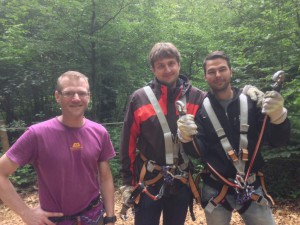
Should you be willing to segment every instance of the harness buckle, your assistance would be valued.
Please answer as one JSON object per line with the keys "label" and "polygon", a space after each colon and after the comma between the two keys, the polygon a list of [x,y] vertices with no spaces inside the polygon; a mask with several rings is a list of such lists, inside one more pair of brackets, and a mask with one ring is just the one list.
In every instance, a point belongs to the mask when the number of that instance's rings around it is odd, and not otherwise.
{"label": "harness buckle", "polygon": [[252,193],[251,198],[252,199],[253,197],[253,199],[258,205],[267,206],[269,205],[269,203],[267,199],[260,195],[258,195],[254,193]]}
{"label": "harness buckle", "polygon": [[166,165],[168,166],[164,166],[162,167],[162,171],[161,171],[163,176],[164,182],[168,183],[169,184],[173,184],[174,179],[174,175],[169,171],[173,169],[174,169],[174,165]]}
{"label": "harness buckle", "polygon": [[239,161],[238,160],[238,159],[237,155],[236,155],[234,150],[232,149],[227,152],[227,153],[229,157],[232,161],[233,162]]}
{"label": "harness buckle", "polygon": [[216,208],[218,204],[217,205],[214,201],[213,202],[214,198],[212,198],[207,202],[209,203],[205,206],[204,210],[209,213],[212,213],[215,208]]}
{"label": "harness buckle", "polygon": [[249,152],[248,154],[248,149],[241,149],[242,159],[244,161],[248,161],[248,156]]}
{"label": "harness buckle", "polygon": [[147,171],[149,171],[151,174],[155,168],[155,161],[151,160],[148,160],[147,163],[147,167],[146,165]]}

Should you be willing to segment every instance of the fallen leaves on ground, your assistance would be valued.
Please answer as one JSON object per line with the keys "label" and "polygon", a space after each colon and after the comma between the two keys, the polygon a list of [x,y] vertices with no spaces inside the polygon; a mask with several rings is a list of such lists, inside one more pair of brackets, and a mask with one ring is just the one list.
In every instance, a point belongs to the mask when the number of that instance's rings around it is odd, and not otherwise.
{"label": "fallen leaves on ground", "polygon": [[[283,202],[277,203],[277,205],[273,208],[273,212],[277,225],[296,225],[300,224],[300,204],[296,202]],[[0,225],[22,225],[24,224],[19,217],[10,210],[5,206],[4,206],[0,200]],[[187,219],[185,225],[202,225],[206,224],[203,209],[198,206],[199,205],[194,205],[194,210],[196,218],[196,221],[193,221],[188,213]],[[119,213],[121,209],[120,195],[118,191],[115,194],[115,201],[116,205],[115,208],[117,217],[118,215],[118,220],[115,225],[133,225],[133,216],[129,216],[128,221],[122,221],[119,216]],[[38,202],[37,192],[31,192],[27,193],[23,193],[22,196],[28,205],[32,207],[37,206]],[[231,225],[242,225],[244,224],[237,212],[234,212],[231,222]]]}

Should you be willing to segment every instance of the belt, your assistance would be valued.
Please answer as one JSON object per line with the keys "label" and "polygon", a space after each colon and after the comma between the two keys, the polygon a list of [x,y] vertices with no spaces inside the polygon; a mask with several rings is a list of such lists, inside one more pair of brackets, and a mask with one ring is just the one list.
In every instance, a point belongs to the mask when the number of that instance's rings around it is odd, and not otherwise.
{"label": "belt", "polygon": [[55,223],[60,222],[67,220],[73,220],[77,219],[77,217],[82,215],[84,213],[90,210],[96,206],[100,201],[100,195],[99,195],[94,199],[92,200],[86,208],[78,213],[72,215],[59,217],[49,217],[49,221],[50,220]]}

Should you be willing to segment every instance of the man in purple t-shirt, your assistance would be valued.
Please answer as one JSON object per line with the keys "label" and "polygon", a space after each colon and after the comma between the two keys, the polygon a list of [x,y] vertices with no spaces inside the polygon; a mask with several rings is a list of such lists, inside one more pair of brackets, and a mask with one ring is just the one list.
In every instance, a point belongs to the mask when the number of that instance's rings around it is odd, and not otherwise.
{"label": "man in purple t-shirt", "polygon": [[[116,219],[114,215],[114,189],[113,178],[108,161],[116,155],[107,130],[101,125],[85,118],[84,114],[90,100],[89,84],[87,76],[75,71],[69,71],[58,77],[55,98],[62,111],[62,115],[29,127],[11,148],[0,159],[0,197],[6,205],[19,215],[27,225],[52,225],[56,224],[63,225],[80,224],[84,225],[93,224],[102,224],[104,207],[105,211],[104,224],[113,225]],[[40,205],[35,208],[28,207],[14,189],[8,178],[17,168],[28,163],[32,164],[37,172],[38,180]],[[101,192],[102,199],[98,198]]]}

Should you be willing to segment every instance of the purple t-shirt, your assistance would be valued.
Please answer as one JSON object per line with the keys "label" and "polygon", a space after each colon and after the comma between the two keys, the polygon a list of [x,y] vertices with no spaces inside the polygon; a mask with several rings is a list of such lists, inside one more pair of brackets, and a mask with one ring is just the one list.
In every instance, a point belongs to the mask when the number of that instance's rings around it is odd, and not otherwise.
{"label": "purple t-shirt", "polygon": [[41,207],[46,211],[57,212],[62,212],[66,215],[71,215],[79,212],[86,208],[89,204],[99,193],[98,167],[98,163],[102,161],[107,161],[111,159],[115,156],[115,152],[107,130],[101,125],[85,118],[85,124],[79,128],[70,128],[60,123],[56,117],[47,121],[29,127],[6,154],[12,160],[21,166],[30,163],[34,166],[38,176],[39,195]]}

